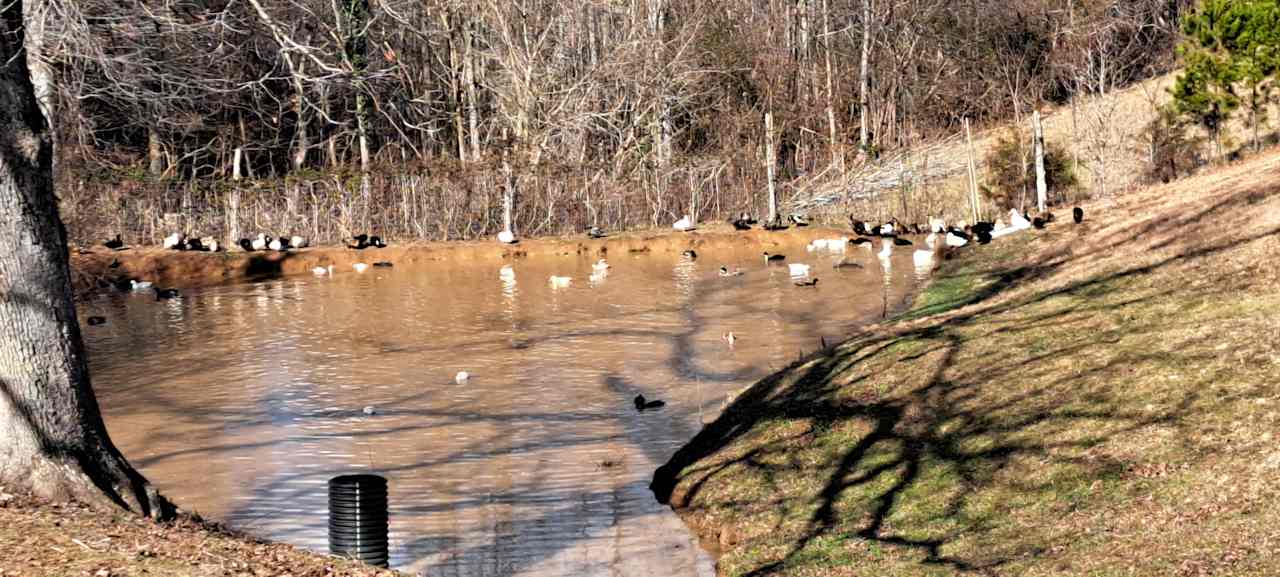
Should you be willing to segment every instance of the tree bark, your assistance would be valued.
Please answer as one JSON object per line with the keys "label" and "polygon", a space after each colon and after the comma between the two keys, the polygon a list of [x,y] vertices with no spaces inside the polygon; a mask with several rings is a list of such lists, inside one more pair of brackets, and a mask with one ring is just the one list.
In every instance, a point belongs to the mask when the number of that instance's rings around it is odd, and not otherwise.
{"label": "tree bark", "polygon": [[1038,110],[1033,112],[1034,155],[1036,178],[1037,202],[1037,210],[1041,213],[1046,212],[1047,194],[1047,186],[1044,156],[1044,137],[1040,114]]}
{"label": "tree bark", "polygon": [[871,21],[871,0],[862,0],[863,30],[861,49],[859,88],[860,127],[860,156],[865,159],[869,153],[870,147],[868,127],[869,117],[869,65],[870,39],[873,29]]}
{"label": "tree bark", "polygon": [[771,111],[766,111],[765,118],[765,153],[766,162],[769,217],[767,223],[776,224],[779,218],[776,191],[776,163],[773,124],[773,116]]}
{"label": "tree bark", "polygon": [[66,233],[58,214],[52,176],[52,131],[39,106],[26,60],[21,54],[24,33],[22,0],[0,7],[0,122],[7,128],[0,132],[0,482],[10,489],[29,490],[42,497],[77,500],[100,507],[118,506],[155,517],[169,512],[168,504],[126,460],[110,441],[90,384],[83,343],[72,300]]}

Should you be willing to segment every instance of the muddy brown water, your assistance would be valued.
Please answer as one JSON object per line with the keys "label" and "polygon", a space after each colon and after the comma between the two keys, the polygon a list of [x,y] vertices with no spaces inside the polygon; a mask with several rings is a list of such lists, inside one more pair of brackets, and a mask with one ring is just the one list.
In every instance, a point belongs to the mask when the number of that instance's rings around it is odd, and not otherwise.
{"label": "muddy brown water", "polygon": [[[179,299],[157,302],[148,294],[104,296],[82,304],[81,314],[107,316],[104,326],[84,327],[96,390],[114,440],[154,483],[183,506],[254,534],[323,551],[327,546],[326,480],[342,473],[375,472],[390,479],[392,566],[413,573],[448,576],[531,575],[713,575],[713,561],[668,508],[655,502],[647,487],[653,471],[744,387],[826,342],[833,342],[907,304],[925,274],[906,246],[886,260],[851,246],[845,254],[864,268],[831,268],[837,254],[807,252],[803,243],[776,250],[811,266],[817,288],[796,288],[786,266],[765,266],[758,247],[703,249],[695,261],[678,255],[612,254],[607,277],[590,281],[593,258],[573,256],[522,259],[507,264],[468,262],[422,264],[185,291]],[[631,400],[638,394],[667,402],[661,410],[637,412]],[[572,276],[569,288],[552,288],[550,275]],[[720,277],[721,264],[745,271],[742,276]],[[471,373],[468,382],[454,382],[458,371]],[[732,348],[722,337],[730,331],[738,338]]]}

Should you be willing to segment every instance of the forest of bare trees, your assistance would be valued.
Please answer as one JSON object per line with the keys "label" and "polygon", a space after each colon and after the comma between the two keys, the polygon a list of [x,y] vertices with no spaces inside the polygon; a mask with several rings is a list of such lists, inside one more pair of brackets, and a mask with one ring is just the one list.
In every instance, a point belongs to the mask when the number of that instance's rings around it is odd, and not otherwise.
{"label": "forest of bare trees", "polygon": [[231,236],[258,230],[303,233],[323,241],[370,228],[403,238],[473,238],[499,231],[504,193],[515,196],[515,227],[525,235],[663,225],[687,213],[704,220],[742,212],[764,213],[765,158],[772,158],[784,205],[789,182],[819,174],[840,175],[883,154],[955,133],[965,117],[980,125],[1027,117],[1037,108],[1112,89],[1172,69],[1180,15],[1192,0],[579,0],[245,0],[147,0],[131,3],[84,0],[41,4],[39,53],[54,87],[47,98],[57,130],[59,192],[72,236],[83,242],[121,232],[131,241],[153,241],[173,231]]}

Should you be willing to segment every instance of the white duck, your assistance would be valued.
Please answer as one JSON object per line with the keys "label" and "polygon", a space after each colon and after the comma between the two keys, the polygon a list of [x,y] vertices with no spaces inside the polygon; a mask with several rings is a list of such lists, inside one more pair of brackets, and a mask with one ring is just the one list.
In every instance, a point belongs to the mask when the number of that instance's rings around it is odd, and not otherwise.
{"label": "white duck", "polygon": [[293,248],[298,249],[307,247],[309,244],[305,237],[295,235],[291,237],[290,242],[290,246]]}
{"label": "white duck", "polygon": [[968,240],[963,238],[950,232],[946,233],[946,246],[952,248],[959,248],[968,244]]}
{"label": "white duck", "polygon": [[259,233],[255,239],[251,243],[252,248],[256,251],[266,250],[268,243],[265,234]]}
{"label": "white duck", "polygon": [[497,238],[499,242],[507,244],[512,244],[516,242],[516,237],[510,230],[504,230],[498,233]]}
{"label": "white duck", "polygon": [[464,384],[469,380],[470,376],[467,371],[459,371],[455,376],[455,384]]}
{"label": "white duck", "polygon": [[268,244],[268,248],[273,251],[284,251],[288,248],[283,244],[279,238],[276,238],[271,240]]}
{"label": "white duck", "polygon": [[690,231],[696,228],[691,216],[686,215],[673,224],[673,228],[678,231]]}
{"label": "white duck", "polygon": [[184,236],[180,233],[173,233],[165,238],[163,241],[163,249],[173,249],[182,246],[184,242]]}
{"label": "white duck", "polygon": [[150,289],[153,287],[153,283],[148,281],[144,281],[130,280],[130,286],[133,291],[141,291]]}

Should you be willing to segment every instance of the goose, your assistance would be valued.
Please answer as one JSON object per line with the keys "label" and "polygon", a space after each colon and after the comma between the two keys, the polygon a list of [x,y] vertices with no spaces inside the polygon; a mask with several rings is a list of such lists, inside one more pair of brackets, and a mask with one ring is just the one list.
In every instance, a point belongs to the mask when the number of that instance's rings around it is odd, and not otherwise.
{"label": "goose", "polygon": [[309,246],[309,241],[304,237],[295,235],[291,237],[289,241],[289,245],[294,248],[299,249]]}
{"label": "goose", "polygon": [[957,231],[948,231],[945,238],[946,247],[957,248],[967,245],[969,241],[968,237],[963,232]]}
{"label": "goose", "polygon": [[784,261],[786,258],[786,256],[781,254],[771,254],[768,252],[762,252],[766,264],[773,263],[778,263]]}
{"label": "goose", "polygon": [[271,240],[268,244],[268,248],[273,251],[283,252],[289,249],[288,239],[281,237]]}
{"label": "goose", "polygon": [[836,269],[843,268],[864,268],[861,264],[848,260],[844,257],[842,257],[834,262],[832,268]]}
{"label": "goose", "polygon": [[682,256],[691,260],[696,260],[698,256],[695,250],[689,249],[682,252]]}
{"label": "goose", "polygon": [[367,416],[371,416],[376,415],[377,412],[374,406],[366,406],[362,408],[362,413]]}
{"label": "goose", "polygon": [[1031,224],[1024,215],[1018,213],[1017,209],[1010,209],[1010,219],[1009,217],[1010,224],[1009,228],[1019,230],[1030,228]]}
{"label": "goose", "polygon": [[246,252],[252,252],[255,250],[251,242],[248,238],[242,238],[238,241],[238,245]]}
{"label": "goose", "polygon": [[131,290],[137,291],[141,291],[153,288],[153,282],[144,281],[130,280],[129,282]]}
{"label": "goose", "polygon": [[860,236],[866,236],[868,233],[865,222],[855,219],[851,214],[849,217],[851,229]]}
{"label": "goose", "polygon": [[153,289],[155,296],[155,300],[166,300],[180,296],[178,289],[172,288],[165,289],[153,287]]}
{"label": "goose", "polygon": [[116,234],[114,238],[103,243],[105,247],[110,249],[117,250],[123,248],[124,244],[121,238],[121,234]]}
{"label": "goose", "polygon": [[596,239],[600,238],[604,238],[606,235],[601,229],[595,226],[591,226],[587,231],[587,235],[591,238]]}
{"label": "goose", "polygon": [[665,406],[665,402],[661,400],[653,400],[649,401],[642,395],[637,395],[633,401],[637,410],[642,412],[649,409],[657,409]]}
{"label": "goose", "polygon": [[359,273],[363,273],[368,269],[369,265],[365,263],[360,262],[358,263],[354,263],[352,266],[355,271]]}
{"label": "goose", "polygon": [[313,268],[312,271],[316,276],[326,276],[324,275],[332,276],[333,272],[333,267],[334,266],[330,265],[326,267],[320,267],[318,266]]}
{"label": "goose", "polygon": [[211,239],[204,243],[207,251],[212,252],[221,252],[223,248],[221,244],[215,239]]}
{"label": "goose", "polygon": [[502,243],[507,244],[513,244],[517,242],[515,235],[509,230],[504,230],[499,232],[497,236],[497,240]]}
{"label": "goose", "polygon": [[675,230],[680,231],[688,231],[695,230],[696,227],[690,215],[686,215],[672,225]]}
{"label": "goose", "polygon": [[895,234],[895,225],[891,222],[887,222],[879,227],[879,234],[884,237],[891,236]]}
{"label": "goose", "polygon": [[735,334],[731,331],[726,332],[722,335],[722,339],[728,344],[729,348],[734,348],[737,338]]}
{"label": "goose", "polygon": [[549,277],[550,285],[554,288],[567,288],[571,286],[572,280],[573,278],[553,275]]}
{"label": "goose", "polygon": [[606,271],[610,269],[610,265],[608,264],[606,259],[601,258],[597,262],[593,263],[592,267],[593,271],[599,272]]}
{"label": "goose", "polygon": [[893,241],[892,241],[895,246],[911,246],[914,244],[909,240],[898,237],[893,237]]}
{"label": "goose", "polygon": [[810,265],[802,263],[790,263],[788,266],[790,275],[794,277],[801,277],[808,276],[810,271]]}
{"label": "goose", "polygon": [[[1073,208],[1072,212],[1073,216],[1073,221],[1077,224],[1082,223],[1084,217],[1084,213],[1083,209],[1077,206]],[[117,234],[117,240],[119,237]]]}
{"label": "goose", "polygon": [[377,248],[384,248],[388,246],[380,236],[371,236],[369,242],[370,246]]}
{"label": "goose", "polygon": [[882,241],[882,249],[877,255],[882,258],[887,258],[891,256],[893,246],[894,246],[892,242],[887,239]]}
{"label": "goose", "polygon": [[87,320],[87,324],[91,326],[95,326],[100,325],[105,323],[106,321],[105,317],[99,316],[90,316]]}
{"label": "goose", "polygon": [[394,266],[393,262],[387,261],[377,261],[372,264],[373,267],[382,268],[390,268]]}
{"label": "goose", "polygon": [[816,287],[819,280],[817,277],[811,279],[805,280],[797,280],[794,282],[795,286],[800,287]]}
{"label": "goose", "polygon": [[267,249],[268,242],[265,234],[259,233],[255,239],[251,242],[251,246],[253,250],[257,251],[261,251]]}
{"label": "goose", "polygon": [[740,276],[744,273],[738,269],[731,271],[725,266],[721,266],[718,272],[720,277],[725,277]]}
{"label": "goose", "polygon": [[455,384],[463,384],[469,381],[470,376],[467,371],[459,371],[455,376]]}
{"label": "goose", "polygon": [[165,249],[170,249],[183,250],[184,246],[184,238],[182,234],[178,233],[174,233],[164,238],[162,247]]}
{"label": "goose", "polygon": [[742,231],[751,230],[751,224],[747,221],[743,219],[739,218],[740,219],[735,219],[730,222],[734,229],[738,231]]}
{"label": "goose", "polygon": [[189,238],[185,240],[185,250],[196,251],[203,251],[207,249],[200,238]]}
{"label": "goose", "polygon": [[995,230],[995,224],[991,222],[976,222],[969,230],[974,234],[979,234],[984,232],[989,234]]}

